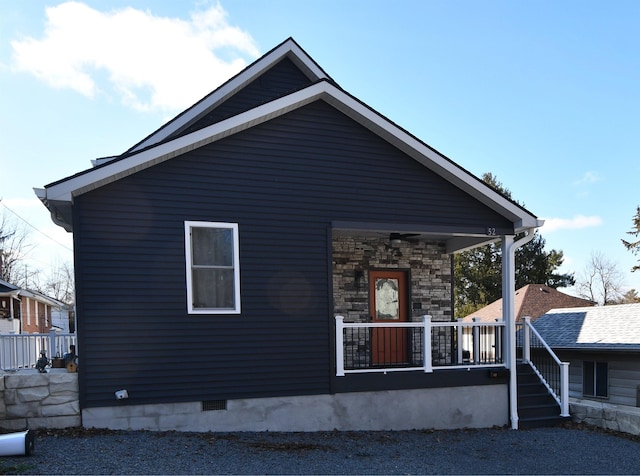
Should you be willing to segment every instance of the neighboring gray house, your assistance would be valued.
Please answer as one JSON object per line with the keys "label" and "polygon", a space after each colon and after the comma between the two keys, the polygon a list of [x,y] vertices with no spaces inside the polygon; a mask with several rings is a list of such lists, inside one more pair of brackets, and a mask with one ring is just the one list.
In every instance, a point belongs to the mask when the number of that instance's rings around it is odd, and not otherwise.
{"label": "neighboring gray house", "polygon": [[633,406],[640,406],[640,304],[631,304],[591,307],[555,309],[538,318],[533,325],[562,361],[569,362],[569,376],[570,398],[595,400],[613,404]]}

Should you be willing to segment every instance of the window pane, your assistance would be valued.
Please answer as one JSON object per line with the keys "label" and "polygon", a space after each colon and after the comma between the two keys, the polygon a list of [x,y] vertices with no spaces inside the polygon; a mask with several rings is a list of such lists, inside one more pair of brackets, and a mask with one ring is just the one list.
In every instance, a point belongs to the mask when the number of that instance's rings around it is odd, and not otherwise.
{"label": "window pane", "polygon": [[192,253],[193,265],[198,266],[233,266],[233,230],[228,228],[193,227],[191,232],[192,238]]}
{"label": "window pane", "polygon": [[234,269],[195,269],[192,274],[193,278],[193,307],[196,309],[209,309],[220,308],[233,309],[235,305],[234,284]]}
{"label": "window pane", "polygon": [[602,397],[608,397],[608,366],[606,362],[597,362],[596,365],[596,373],[595,392],[595,396]]}
{"label": "window pane", "polygon": [[595,396],[594,389],[594,363],[590,361],[583,361],[583,394],[589,396]]}
{"label": "window pane", "polygon": [[377,278],[375,284],[375,293],[376,319],[395,320],[399,320],[399,303],[398,296],[399,280],[395,278]]}

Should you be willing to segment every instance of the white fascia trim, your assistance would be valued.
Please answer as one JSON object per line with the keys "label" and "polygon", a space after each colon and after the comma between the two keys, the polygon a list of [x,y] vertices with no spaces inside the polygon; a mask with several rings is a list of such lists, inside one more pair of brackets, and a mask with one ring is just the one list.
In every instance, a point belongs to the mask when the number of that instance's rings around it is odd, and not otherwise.
{"label": "white fascia trim", "polygon": [[46,190],[47,199],[52,200],[71,201],[73,196],[81,194],[151,166],[285,114],[317,100],[322,99],[415,159],[425,166],[462,189],[486,205],[504,215],[513,221],[517,233],[526,229],[542,226],[543,221],[526,212],[432,149],[337,87],[327,81],[321,81],[308,87],[192,133],[154,147],[57,184]]}
{"label": "white fascia trim", "polygon": [[96,167],[105,163],[115,160],[119,156],[112,156],[110,157],[104,157],[91,160],[92,167]]}
{"label": "white fascia trim", "polygon": [[328,79],[326,73],[290,38],[268,54],[259,59],[250,67],[240,73],[235,77],[228,81],[202,100],[194,105],[182,115],[177,117],[171,122],[145,139],[130,151],[135,152],[158,143],[215,107],[240,90],[284,57],[287,56],[313,80]]}

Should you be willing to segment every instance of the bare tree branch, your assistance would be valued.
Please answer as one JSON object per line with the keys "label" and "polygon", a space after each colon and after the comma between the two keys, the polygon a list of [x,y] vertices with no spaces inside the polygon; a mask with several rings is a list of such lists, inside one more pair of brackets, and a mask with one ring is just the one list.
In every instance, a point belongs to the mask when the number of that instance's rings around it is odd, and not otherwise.
{"label": "bare tree branch", "polygon": [[576,283],[577,290],[581,297],[585,298],[603,305],[613,304],[619,301],[623,295],[624,281],[623,275],[614,263],[608,259],[600,252],[592,252],[589,262]]}
{"label": "bare tree branch", "polygon": [[27,254],[33,247],[29,240],[29,231],[23,224],[7,213],[4,207],[0,213],[0,279],[20,287],[26,287],[29,280],[36,274],[36,270],[29,271],[27,267],[22,265]]}

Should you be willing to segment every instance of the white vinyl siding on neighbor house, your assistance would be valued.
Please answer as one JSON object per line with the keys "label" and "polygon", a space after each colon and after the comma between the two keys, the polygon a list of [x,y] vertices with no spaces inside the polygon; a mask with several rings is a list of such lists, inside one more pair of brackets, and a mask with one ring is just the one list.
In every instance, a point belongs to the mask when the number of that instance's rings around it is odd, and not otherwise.
{"label": "white vinyl siding on neighbor house", "polygon": [[187,309],[189,314],[240,314],[240,291],[238,225],[234,223],[204,222],[198,221],[185,221],[186,280],[187,288]]}

